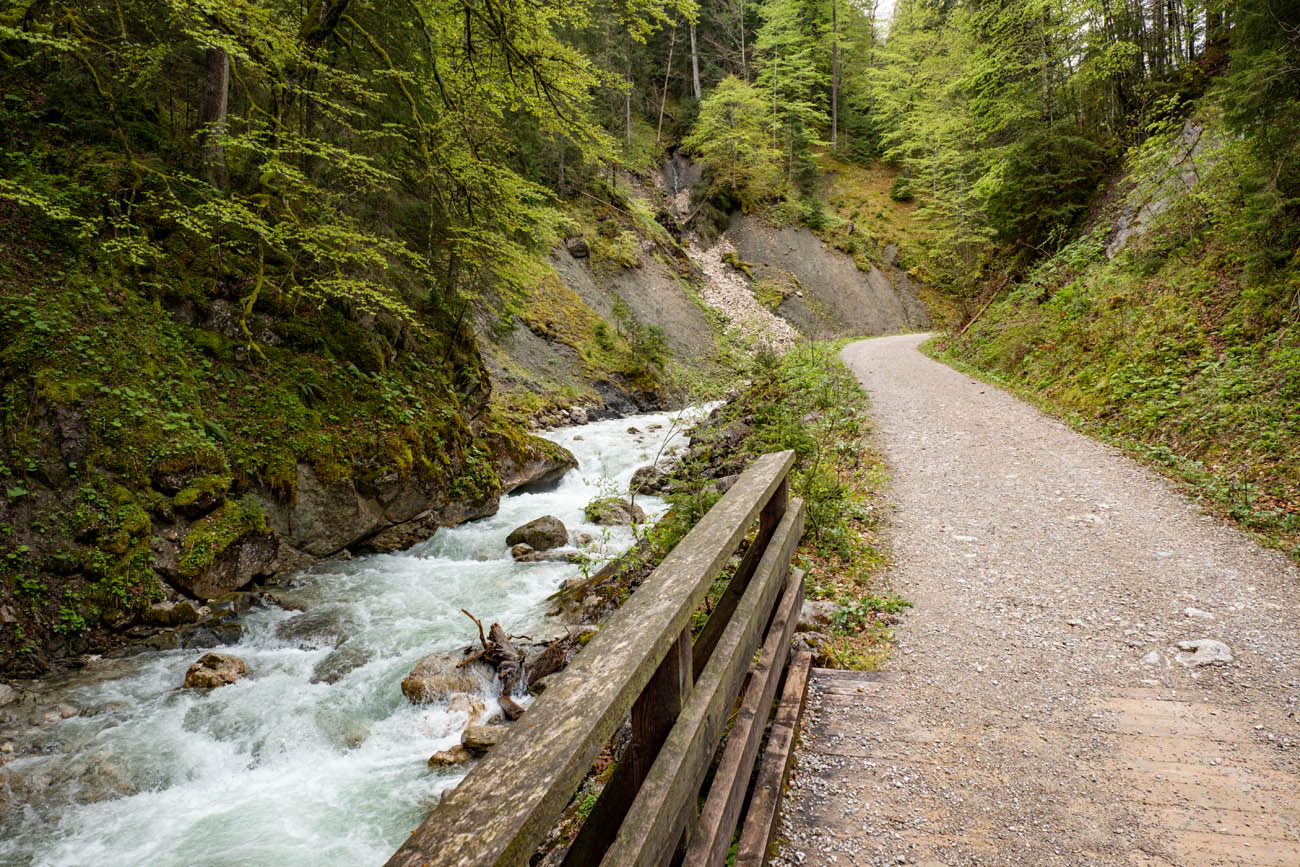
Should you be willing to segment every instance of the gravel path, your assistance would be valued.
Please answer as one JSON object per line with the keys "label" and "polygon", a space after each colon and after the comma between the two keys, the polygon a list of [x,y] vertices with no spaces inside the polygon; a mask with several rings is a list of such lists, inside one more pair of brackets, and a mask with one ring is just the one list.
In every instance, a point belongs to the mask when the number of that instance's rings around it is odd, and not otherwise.
{"label": "gravel path", "polygon": [[[784,810],[782,864],[1087,865],[1300,864],[1300,575],[1289,561],[1200,510],[1154,473],[1003,392],[927,359],[915,349],[925,336],[908,335],[852,343],[843,356],[870,391],[893,481],[894,588],[916,604],[898,629],[899,643],[883,680],[813,677],[795,776]],[[1177,644],[1204,638],[1224,642],[1233,661],[1199,665]]]}

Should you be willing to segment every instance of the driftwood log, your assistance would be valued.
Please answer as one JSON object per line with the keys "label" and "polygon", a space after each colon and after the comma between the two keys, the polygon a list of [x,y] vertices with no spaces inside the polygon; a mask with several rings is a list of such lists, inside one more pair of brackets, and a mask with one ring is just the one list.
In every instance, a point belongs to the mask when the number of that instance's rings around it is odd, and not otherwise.
{"label": "driftwood log", "polygon": [[[463,667],[477,661],[482,661],[494,667],[503,690],[498,702],[508,719],[517,720],[525,710],[511,697],[518,692],[529,690],[544,678],[560,670],[566,665],[578,646],[579,634],[572,631],[550,641],[533,642],[530,636],[509,635],[500,624],[494,622],[485,632],[482,622],[463,608],[463,613],[475,623],[479,630],[480,648],[467,654],[456,667]],[[527,653],[514,643],[519,639],[524,639],[532,643],[532,653]]]}

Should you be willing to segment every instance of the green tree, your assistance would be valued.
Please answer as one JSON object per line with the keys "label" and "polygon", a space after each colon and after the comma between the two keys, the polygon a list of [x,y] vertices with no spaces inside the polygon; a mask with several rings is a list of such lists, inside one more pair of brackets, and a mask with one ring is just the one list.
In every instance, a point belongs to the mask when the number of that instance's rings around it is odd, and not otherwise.
{"label": "green tree", "polygon": [[757,33],[755,48],[761,63],[757,82],[768,92],[772,145],[783,153],[788,181],[808,191],[815,177],[815,167],[811,158],[811,146],[823,143],[819,135],[829,122],[827,112],[828,72],[815,62],[816,39],[815,28],[807,7],[798,0],[765,0],[758,10],[763,22]]}
{"label": "green tree", "polygon": [[778,194],[781,187],[780,155],[771,145],[768,133],[768,107],[761,91],[733,76],[728,76],[702,101],[697,121],[684,144],[705,167],[711,193],[721,193],[747,210]]}

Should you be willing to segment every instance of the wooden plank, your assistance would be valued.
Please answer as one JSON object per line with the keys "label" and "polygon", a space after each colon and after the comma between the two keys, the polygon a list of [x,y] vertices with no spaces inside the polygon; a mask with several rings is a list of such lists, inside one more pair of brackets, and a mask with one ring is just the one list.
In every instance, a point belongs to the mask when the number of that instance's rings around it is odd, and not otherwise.
{"label": "wooden plank", "polygon": [[693,685],[690,629],[681,636],[633,707],[631,715],[632,735],[626,751],[562,862],[570,867],[578,867],[598,863],[611,842],[677,718]]}
{"label": "wooden plank", "polygon": [[814,667],[810,674],[810,681],[813,683],[841,681],[855,683],[864,681],[873,682],[890,681],[896,679],[896,674],[892,672],[831,669]]}
{"label": "wooden plank", "polygon": [[790,563],[804,526],[804,504],[797,499],[792,502],[733,617],[643,785],[616,838],[601,863],[610,867],[643,867],[664,863],[671,857],[683,829],[676,822],[683,804],[694,804],[721,737],[722,731],[781,589],[785,586]]}
{"label": "wooden plank", "polygon": [[476,765],[387,862],[388,867],[411,867],[430,864],[470,867],[525,864],[559,816],[600,752],[690,621],[693,612],[759,512],[783,482],[795,458],[792,451],[761,455],[561,673],[491,753]]}
{"label": "wooden plank", "polygon": [[788,670],[781,700],[760,765],[749,807],[742,829],[733,867],[761,867],[767,863],[769,846],[778,822],[781,802],[793,752],[794,740],[802,714],[813,655],[805,651],[798,654]]}
{"label": "wooden plank", "polygon": [[698,677],[702,672],[714,648],[750,581],[773,534],[788,506],[788,477],[777,490],[760,514],[760,524],[753,543],[743,557],[727,587],[695,641],[693,652],[694,676]]}
{"label": "wooden plank", "polygon": [[705,804],[701,812],[695,837],[683,861],[683,867],[716,867],[725,863],[740,813],[781,675],[789,656],[791,640],[803,601],[803,571],[794,569],[788,581],[769,630],[758,662],[752,667],[742,703],[728,735],[727,744],[714,776]]}

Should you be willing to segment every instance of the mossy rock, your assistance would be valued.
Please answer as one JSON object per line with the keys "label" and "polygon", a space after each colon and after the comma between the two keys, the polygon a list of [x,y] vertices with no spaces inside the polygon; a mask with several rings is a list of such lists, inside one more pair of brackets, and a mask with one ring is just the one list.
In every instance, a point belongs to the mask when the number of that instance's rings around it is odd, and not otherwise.
{"label": "mossy rock", "polygon": [[174,495],[185,489],[199,477],[207,475],[228,476],[230,471],[224,455],[211,441],[192,439],[187,442],[169,443],[167,451],[154,458],[150,467],[150,480],[157,490]]}
{"label": "mossy rock", "polygon": [[116,511],[116,519],[112,528],[100,535],[97,544],[99,548],[111,554],[124,555],[134,546],[149,538],[151,527],[151,521],[147,512],[134,503],[119,506]]}
{"label": "mossy rock", "polygon": [[252,496],[234,501],[228,501],[215,511],[194,524],[182,543],[178,571],[182,578],[192,578],[197,576],[234,542],[248,533],[265,534],[269,532],[265,515],[259,503]]}
{"label": "mossy rock", "polygon": [[194,478],[181,490],[175,494],[170,503],[177,512],[191,518],[197,518],[208,513],[222,501],[230,487],[231,480],[228,475],[206,474]]}

